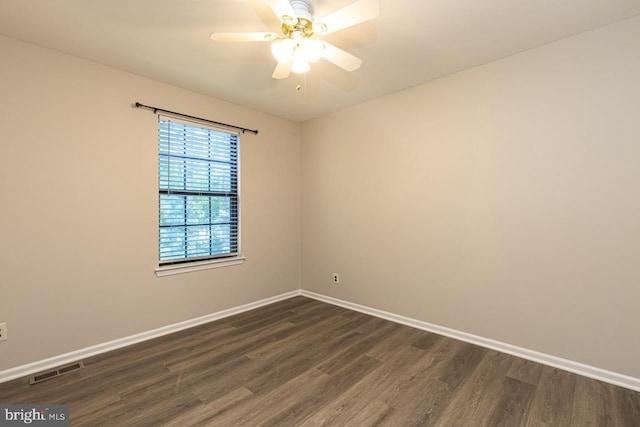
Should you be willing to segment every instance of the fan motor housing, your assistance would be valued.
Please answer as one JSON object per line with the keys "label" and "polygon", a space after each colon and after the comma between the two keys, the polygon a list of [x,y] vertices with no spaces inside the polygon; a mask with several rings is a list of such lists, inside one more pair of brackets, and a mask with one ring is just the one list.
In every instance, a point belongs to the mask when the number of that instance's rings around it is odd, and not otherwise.
{"label": "fan motor housing", "polygon": [[305,38],[310,37],[314,34],[313,25],[312,21],[308,20],[304,18],[298,18],[294,23],[290,23],[283,19],[282,27],[282,31],[287,37],[291,37],[294,32],[298,31],[303,34]]}
{"label": "fan motor housing", "polygon": [[299,19],[305,19],[312,22],[313,20],[313,6],[309,0],[289,0],[289,2],[296,15]]}

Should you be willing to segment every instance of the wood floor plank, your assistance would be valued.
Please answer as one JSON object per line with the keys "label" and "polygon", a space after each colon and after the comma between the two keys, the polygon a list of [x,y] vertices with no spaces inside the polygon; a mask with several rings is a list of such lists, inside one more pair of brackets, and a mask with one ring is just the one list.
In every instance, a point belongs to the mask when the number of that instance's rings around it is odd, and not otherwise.
{"label": "wood floor plank", "polygon": [[389,360],[395,356],[396,354],[409,346],[423,335],[429,333],[413,328],[397,325],[399,327],[396,330],[392,331],[375,343],[375,345],[366,352],[367,355],[376,359],[383,361]]}
{"label": "wood floor plank", "polygon": [[267,422],[270,418],[277,416],[282,412],[286,412],[294,405],[304,402],[325,390],[330,386],[331,376],[315,369],[311,369],[279,387],[267,393],[256,395],[244,405],[235,407],[228,410],[223,417],[216,420],[221,425],[242,426],[274,425]]}
{"label": "wood floor plank", "polygon": [[182,354],[165,362],[168,369],[175,372],[204,369],[217,363],[222,363],[241,354],[255,350],[261,346],[278,340],[295,330],[295,325],[287,322],[282,322],[271,325],[267,324],[260,328],[257,332],[253,332],[231,336],[219,341],[213,341],[201,346],[186,354]]}
{"label": "wood floor plank", "polygon": [[493,401],[492,408],[488,410],[487,425],[498,427],[505,427],[520,426],[527,417],[536,387],[528,383],[513,379],[509,377],[504,377],[500,388],[496,392],[491,400]]}
{"label": "wood floor plank", "polygon": [[296,313],[296,310],[305,310],[309,305],[313,306],[317,302],[299,297],[295,297],[290,299],[279,301],[275,303],[257,308],[257,309],[239,313],[223,319],[225,323],[235,326],[241,326],[254,322],[261,319],[265,321],[268,319],[274,320],[272,316],[280,316],[284,313],[287,317],[291,316],[291,312]]}
{"label": "wood floor plank", "polygon": [[[237,355],[243,352],[234,352],[228,353],[231,366],[227,366],[225,362],[210,364],[194,371],[198,373],[197,377],[188,377],[187,382],[192,378],[196,378],[191,382],[211,382],[220,383],[234,387],[243,386],[248,382],[247,378],[255,379],[260,376],[260,372],[264,371],[273,374],[273,367],[281,367],[285,363],[292,364],[292,359],[298,353],[311,351],[313,343],[320,341],[326,344],[331,341],[329,334],[324,330],[329,330],[337,324],[348,320],[337,316],[329,316],[304,329],[289,328],[289,333],[276,340],[263,344],[254,350],[246,350],[242,359]],[[251,363],[243,363],[248,361],[243,358],[256,360]],[[303,365],[293,367],[298,369]],[[210,361],[212,356],[208,359],[203,360]],[[238,364],[242,362],[243,368]],[[354,335],[353,340],[358,339]]]}
{"label": "wood floor plank", "polygon": [[247,372],[251,372],[255,368],[253,365],[253,360],[245,356],[241,356],[230,360],[225,363],[213,365],[213,368],[199,375],[185,375],[185,378],[181,378],[181,386],[190,389],[199,400],[205,403],[217,400],[234,391],[240,388],[245,388],[244,383],[246,382]]}
{"label": "wood floor plank", "polygon": [[[370,403],[378,400],[379,396],[396,381],[397,377],[424,356],[424,351],[407,345],[391,359],[381,364],[373,371],[339,397],[323,407],[305,422],[302,426],[324,426],[347,425],[361,414]],[[387,404],[380,402],[380,407],[390,408]]]}
{"label": "wood floor plank", "polygon": [[286,320],[295,324],[300,323],[306,323],[304,324],[314,323],[314,319],[320,319],[332,316],[339,316],[343,314],[345,310],[343,308],[335,306],[330,306],[318,302],[318,304],[308,304],[304,309],[298,310],[293,310],[296,314]]}
{"label": "wood floor plank", "polygon": [[404,405],[408,396],[420,395],[424,392],[423,385],[427,383],[433,383],[437,384],[437,389],[441,389],[441,384],[447,384],[437,379],[446,369],[447,364],[453,354],[464,349],[465,344],[445,337],[441,337],[437,344],[425,351],[423,356],[410,365],[403,372],[399,373],[391,384],[386,389],[382,390],[377,399],[391,407],[398,408]]}
{"label": "wood floor plank", "polygon": [[318,369],[328,373],[332,373],[339,369],[354,358],[365,354],[371,349],[386,335],[396,330],[396,325],[387,322],[370,330],[366,333],[359,334],[360,339],[350,345],[335,346],[330,354],[328,354],[324,361],[318,365]]}
{"label": "wood floor plank", "polygon": [[534,396],[528,420],[527,426],[537,425],[541,422],[554,426],[572,426],[573,403],[575,390],[576,375],[555,368],[543,366],[541,377]]}
{"label": "wood floor plank", "polygon": [[327,312],[324,316],[305,327],[294,330],[281,340],[263,345],[253,351],[246,352],[246,355],[252,359],[269,358],[288,351],[293,347],[306,347],[307,343],[315,340],[319,338],[326,340],[336,339],[345,334],[353,333],[349,327],[351,320],[345,317]]}
{"label": "wood floor plank", "polygon": [[542,371],[542,365],[538,363],[523,359],[514,357],[512,364],[507,372],[507,376],[516,380],[530,384],[534,386],[538,384]]}
{"label": "wood floor plank", "polygon": [[0,404],[66,404],[70,406],[71,426],[147,427],[258,426],[402,426],[571,427],[593,426],[640,427],[640,393],[614,386],[525,360],[304,297],[293,298],[87,359],[84,369],[31,386],[25,378],[0,384]]}
{"label": "wood floor plank", "polygon": [[442,414],[454,395],[454,391],[451,386],[434,377],[427,377],[419,380],[410,387],[408,392],[402,396],[402,400],[395,402],[394,411],[385,418],[389,425],[406,426],[433,426],[437,420],[441,418]]}
{"label": "wood floor plank", "polygon": [[175,386],[175,377],[163,377],[143,388],[128,390],[119,394],[121,398],[116,404],[106,405],[92,412],[73,411],[71,415],[72,424],[81,426],[108,425],[151,425],[155,422],[174,416],[190,408],[201,406],[201,402],[189,391],[178,391]]}
{"label": "wood floor plank", "polygon": [[487,349],[474,345],[466,344],[458,351],[451,355],[451,356],[447,361],[446,368],[439,377],[439,379],[454,388],[458,388],[469,377],[476,367],[481,361],[487,352]]}
{"label": "wood floor plank", "polygon": [[631,425],[640,426],[640,393],[618,387],[610,386],[609,385],[612,404],[609,409],[615,421],[615,425],[624,426],[629,426]]}
{"label": "wood floor plank", "polygon": [[512,363],[511,356],[490,350],[485,352],[481,361],[474,368],[470,375],[461,382],[451,383],[458,386],[459,390],[453,397],[445,410],[435,424],[436,426],[457,425],[463,426],[470,425],[488,425],[489,418],[495,410],[495,406],[503,395],[504,382],[505,375]]}
{"label": "wood floor plank", "polygon": [[[356,333],[339,337],[334,340],[323,334],[310,333],[298,340],[291,341],[284,339],[276,343],[280,346],[280,351],[270,351],[266,357],[247,357],[243,366],[220,366],[216,369],[209,368],[209,374],[199,377],[191,383],[196,388],[198,396],[205,402],[218,398],[220,394],[241,386],[249,389],[255,393],[260,393],[278,386],[311,368],[330,353],[335,350],[334,346],[341,347],[358,340],[360,336]],[[301,337],[294,333],[290,336]],[[340,317],[339,321],[346,321]],[[330,324],[322,325],[326,327]]]}
{"label": "wood floor plank", "polygon": [[330,345],[319,345],[312,348],[299,349],[296,353],[287,358],[278,359],[267,365],[261,371],[256,373],[251,380],[247,382],[246,387],[254,393],[261,393],[274,388],[297,376],[303,372],[312,368],[332,354],[337,349],[348,346],[360,340],[360,335],[354,332],[348,335],[344,335]]}
{"label": "wood floor plank", "polygon": [[222,426],[228,412],[233,408],[240,407],[250,401],[254,395],[250,391],[242,387],[233,390],[216,400],[198,407],[192,408],[178,415],[173,417],[162,424],[168,427],[201,426]]}
{"label": "wood floor plank", "polygon": [[394,411],[392,408],[377,400],[373,400],[352,418],[343,424],[332,424],[335,425],[343,425],[347,427],[370,427],[384,425],[389,425],[389,417]]}
{"label": "wood floor plank", "polygon": [[436,334],[424,331],[420,331],[421,333],[411,345],[418,348],[426,350],[430,348],[440,340],[440,336]]}
{"label": "wood floor plank", "polygon": [[330,375],[330,379],[326,385],[320,390],[309,396],[304,400],[299,400],[280,411],[277,415],[273,416],[268,419],[267,425],[280,426],[297,425],[310,416],[329,402],[334,400],[352,386],[365,377],[381,363],[377,360],[363,355],[351,361],[340,370],[333,375]]}
{"label": "wood floor plank", "polygon": [[613,412],[607,408],[610,386],[595,380],[584,377],[576,377],[575,392],[572,411],[572,423],[587,427],[604,427],[615,426],[615,422],[611,416]]}

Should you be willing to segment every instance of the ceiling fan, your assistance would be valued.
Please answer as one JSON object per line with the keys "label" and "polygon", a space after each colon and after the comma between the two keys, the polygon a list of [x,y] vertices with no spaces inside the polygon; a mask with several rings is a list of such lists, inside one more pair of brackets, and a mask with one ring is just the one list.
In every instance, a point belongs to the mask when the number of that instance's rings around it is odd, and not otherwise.
{"label": "ceiling fan", "polygon": [[375,18],[379,15],[380,7],[378,0],[358,0],[319,19],[314,19],[313,12],[313,6],[310,0],[265,0],[269,5],[281,22],[282,35],[272,32],[259,32],[229,33],[217,32],[210,35],[211,40],[218,42],[272,42],[271,49],[274,56],[278,62],[272,76],[276,79],[282,79],[288,77],[291,72],[298,73],[307,72],[310,68],[309,64],[323,58],[348,71],[353,71],[359,68],[362,62],[359,58],[325,41],[320,40],[316,37],[328,34]]}

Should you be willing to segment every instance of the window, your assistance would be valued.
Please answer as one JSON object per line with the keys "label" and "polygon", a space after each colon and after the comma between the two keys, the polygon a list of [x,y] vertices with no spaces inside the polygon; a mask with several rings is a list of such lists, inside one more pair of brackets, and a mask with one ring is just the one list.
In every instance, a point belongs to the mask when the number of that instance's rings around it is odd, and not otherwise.
{"label": "window", "polygon": [[226,259],[239,256],[239,134],[159,115],[159,266],[182,264],[189,262]]}

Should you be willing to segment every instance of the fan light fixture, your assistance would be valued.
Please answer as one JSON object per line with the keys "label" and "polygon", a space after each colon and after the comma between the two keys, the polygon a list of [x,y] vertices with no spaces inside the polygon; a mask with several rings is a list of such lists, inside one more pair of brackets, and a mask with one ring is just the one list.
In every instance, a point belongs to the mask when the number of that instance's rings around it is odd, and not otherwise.
{"label": "fan light fixture", "polygon": [[332,33],[368,20],[373,19],[379,15],[380,7],[378,0],[358,0],[319,19],[315,20],[313,14],[313,7],[310,0],[263,0],[268,3],[280,20],[282,35],[271,32],[227,33],[212,33],[210,38],[217,42],[271,42],[271,52],[278,62],[272,76],[277,79],[287,78],[291,72],[298,73],[304,73],[310,70],[310,64],[323,58],[347,71],[353,71],[359,68],[362,61],[357,57],[327,42],[319,40],[313,37]]}
{"label": "fan light fixture", "polygon": [[287,38],[276,41],[272,44],[271,49],[273,55],[278,62],[283,63],[288,63],[292,60],[291,71],[295,73],[303,73],[310,70],[310,64],[318,61],[322,56],[325,48],[323,43],[317,40],[302,37],[294,33],[291,38]]}
{"label": "fan light fixture", "polygon": [[312,11],[312,4],[307,0],[290,0],[289,2],[296,18],[286,15],[282,16],[281,21],[282,23],[281,28],[285,38],[277,41],[272,44],[272,54],[279,63],[286,64],[291,63],[291,71],[295,73],[304,73],[310,70],[310,63],[314,63],[322,57],[324,46],[320,41],[310,38],[316,33],[321,34],[325,28],[322,24],[314,25]]}

